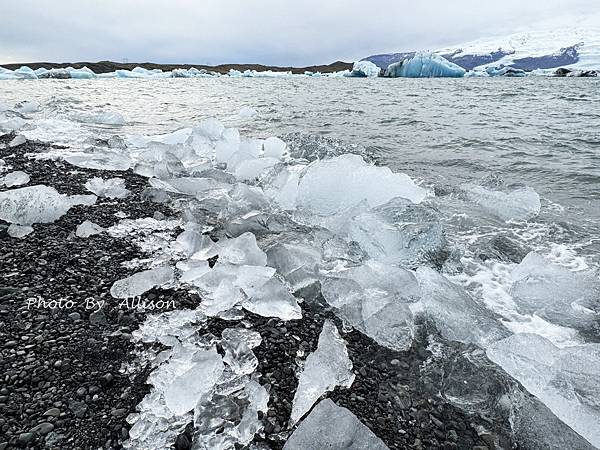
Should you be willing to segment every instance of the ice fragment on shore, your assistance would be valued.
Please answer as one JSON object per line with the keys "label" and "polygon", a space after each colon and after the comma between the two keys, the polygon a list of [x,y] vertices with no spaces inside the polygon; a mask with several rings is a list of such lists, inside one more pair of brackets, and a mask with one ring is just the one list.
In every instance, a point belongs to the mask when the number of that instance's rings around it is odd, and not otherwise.
{"label": "ice fragment on shore", "polygon": [[433,318],[438,329],[444,338],[461,342],[477,344],[486,349],[492,343],[508,336],[509,332],[495,317],[493,313],[484,306],[475,301],[462,287],[451,282],[441,274],[430,268],[420,267],[416,271],[422,292],[422,304],[426,314]]}
{"label": "ice fragment on shore", "polygon": [[302,422],[285,444],[284,450],[321,450],[325,449],[346,450],[387,450],[388,448],[382,441],[351,412],[347,409],[339,406],[329,399],[323,399]]}
{"label": "ice fragment on shore", "polygon": [[252,351],[251,348],[245,340],[245,336],[243,334],[230,331],[227,334],[223,333],[221,344],[225,353],[223,360],[236,375],[250,375],[255,371],[258,365],[258,359]]}
{"label": "ice fragment on shore", "polygon": [[77,195],[69,196],[58,193],[54,188],[43,185],[32,186],[0,192],[0,219],[19,225],[31,225],[35,223],[51,223],[63,216],[72,207],[78,205],[93,205],[96,201],[97,197],[93,195]]}
{"label": "ice fragment on shore", "polygon": [[279,159],[283,156],[287,146],[284,141],[276,137],[268,137],[264,142],[263,146],[264,152],[264,156]]}
{"label": "ice fragment on shore", "polygon": [[94,177],[84,184],[89,191],[100,197],[112,198],[116,198],[120,199],[125,198],[131,193],[125,186],[125,180],[119,178],[103,179],[98,177]]}
{"label": "ice fragment on shore", "polygon": [[524,385],[527,390],[537,397],[565,423],[595,446],[600,447],[600,401],[598,397],[600,390],[600,344],[586,344],[560,349],[539,335],[519,333],[497,342],[487,349],[487,356]]}
{"label": "ice fragment on shore", "polygon": [[104,228],[90,221],[87,220],[77,226],[76,232],[76,236],[82,238],[86,238],[93,235],[102,233],[104,230]]}
{"label": "ice fragment on shore", "polygon": [[563,267],[556,265],[537,253],[531,251],[514,270],[511,275],[514,281],[511,291],[514,301],[522,312],[528,314],[535,314],[553,323],[569,327],[580,328],[590,327],[598,320],[600,313],[600,281],[590,274],[573,272]]}
{"label": "ice fragment on shore", "polygon": [[219,263],[227,263],[237,265],[265,266],[267,262],[267,255],[258,247],[254,234],[247,232],[236,238],[230,239],[224,239],[216,243],[214,251],[214,255],[210,253],[209,257],[219,254]]}
{"label": "ice fragment on shore", "polygon": [[18,135],[10,141],[8,145],[10,148],[15,147],[24,144],[27,140],[25,136],[23,135]]}
{"label": "ice fragment on shore", "polygon": [[65,161],[77,167],[100,170],[125,171],[129,169],[133,165],[131,160],[128,156],[118,152],[98,149],[92,149],[88,151],[71,154],[64,157]]}
{"label": "ice fragment on shore", "polygon": [[295,298],[281,281],[276,278],[272,278],[261,286],[254,295],[241,303],[244,309],[264,317],[277,317],[283,320],[297,320],[302,318],[302,314],[301,309]]}
{"label": "ice fragment on shore", "polygon": [[345,342],[341,337],[336,327],[332,321],[326,319],[319,337],[317,350],[309,355],[306,359],[303,370],[299,376],[298,387],[293,400],[292,410],[290,420],[290,425],[295,424],[307,413],[323,393],[333,390],[337,386],[350,387],[355,379],[352,369],[353,365],[349,357]]}
{"label": "ice fragment on shore", "polygon": [[0,179],[0,185],[2,181],[6,187],[11,188],[9,187],[20,186],[29,183],[30,179],[29,175],[22,171],[14,171],[16,172],[11,172],[5,175],[3,179]]}
{"label": "ice fragment on shore", "polygon": [[33,227],[29,226],[23,226],[15,224],[11,224],[8,228],[7,232],[10,237],[17,238],[22,238],[30,234],[34,231]]}
{"label": "ice fragment on shore", "polygon": [[505,221],[513,220],[518,221],[522,221],[534,218],[538,215],[541,209],[541,204],[539,195],[530,187],[523,187],[510,192],[506,192],[489,190],[481,186],[471,185],[466,185],[464,189],[469,199],[478,204],[495,216]]}
{"label": "ice fragment on shore", "polygon": [[139,272],[127,278],[116,281],[111,287],[110,292],[113,297],[123,299],[136,297],[141,295],[151,289],[169,282],[173,279],[174,273],[172,267],[160,267],[155,269]]}
{"label": "ice fragment on shore", "polygon": [[299,183],[297,205],[314,213],[325,215],[334,214],[357,204],[365,200],[370,207],[375,207],[383,204],[396,197],[402,197],[419,204],[427,196],[427,191],[414,183],[407,175],[400,173],[393,173],[388,167],[377,167],[366,163],[360,156],[347,154],[330,159],[313,162],[307,168]]}

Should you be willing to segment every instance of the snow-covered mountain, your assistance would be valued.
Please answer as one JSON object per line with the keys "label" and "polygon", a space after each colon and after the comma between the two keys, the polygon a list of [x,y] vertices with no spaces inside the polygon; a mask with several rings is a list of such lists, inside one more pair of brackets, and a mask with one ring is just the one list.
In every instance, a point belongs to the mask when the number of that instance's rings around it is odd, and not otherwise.
{"label": "snow-covered mountain", "polygon": [[[563,67],[574,69],[600,69],[600,12],[582,17],[558,18],[540,23],[523,30],[499,36],[487,37],[456,45],[452,45],[433,51],[438,54],[468,70],[483,69],[487,67],[508,66],[525,70],[548,69]],[[364,58],[385,69],[390,64],[412,56],[416,52],[402,52],[398,53],[375,55]]]}

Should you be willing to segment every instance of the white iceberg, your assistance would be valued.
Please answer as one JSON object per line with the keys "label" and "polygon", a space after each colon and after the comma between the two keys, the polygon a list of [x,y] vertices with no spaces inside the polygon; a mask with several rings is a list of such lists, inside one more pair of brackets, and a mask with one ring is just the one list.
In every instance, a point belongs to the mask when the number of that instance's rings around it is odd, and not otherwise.
{"label": "white iceberg", "polygon": [[378,77],[381,71],[379,67],[373,63],[369,61],[364,60],[362,61],[358,61],[353,64],[352,71],[346,76],[353,77],[367,77],[369,78]]}

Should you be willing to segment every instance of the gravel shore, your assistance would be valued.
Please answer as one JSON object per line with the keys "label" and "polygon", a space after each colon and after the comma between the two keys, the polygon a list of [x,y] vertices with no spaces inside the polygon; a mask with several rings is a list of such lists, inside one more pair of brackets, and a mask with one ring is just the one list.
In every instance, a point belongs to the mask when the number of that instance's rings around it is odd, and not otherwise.
{"label": "gravel shore", "polygon": [[[43,449],[119,449],[128,437],[126,418],[149,390],[145,383],[149,370],[140,366],[133,379],[121,373],[121,366],[135,360],[134,345],[130,342],[131,334],[145,318],[145,313],[120,309],[110,297],[109,290],[112,283],[135,272],[121,264],[144,256],[131,240],[111,237],[104,233],[84,239],[74,236],[75,227],[87,219],[105,227],[118,223],[121,211],[131,218],[176,216],[176,212],[164,205],[144,200],[142,192],[147,185],[146,179],[133,173],[79,169],[58,161],[39,160],[23,157],[44,148],[41,144],[28,142],[17,147],[0,149],[0,156],[11,169],[25,171],[32,177],[28,185],[45,184],[67,194],[87,194],[84,183],[94,176],[123,178],[132,195],[122,200],[99,198],[96,205],[89,207],[76,206],[55,223],[34,225],[35,232],[22,239],[13,239],[7,235],[7,223],[0,223],[0,450],[16,448]],[[493,449],[498,440],[508,443],[501,424],[488,423],[443,402],[436,394],[436,389],[420,377],[420,367],[429,355],[425,338],[417,340],[408,352],[395,352],[377,345],[373,340],[355,331],[341,333],[347,344],[356,377],[351,389],[336,389],[328,397],[351,411],[392,449]],[[343,324],[321,305],[302,303],[303,320],[286,322],[246,313],[255,330],[260,332],[264,342],[254,350],[259,360],[260,381],[270,392],[269,412],[263,417],[264,433],[255,437],[255,443],[266,448],[281,449],[290,432],[287,425],[297,384],[295,373],[298,350],[306,354],[316,349],[318,337],[325,319],[333,319],[341,332]],[[187,292],[155,289],[143,295],[144,299],[174,300],[178,308],[194,307],[201,299]],[[218,335],[225,328],[235,326],[236,322],[211,319],[200,332]],[[107,306],[98,314],[85,308],[86,298],[107,301]],[[73,308],[44,308],[43,301],[74,300]],[[174,447],[180,450],[190,448],[190,432],[180,436]],[[41,302],[42,307],[28,306],[28,298]],[[0,146],[10,139],[0,137]]]}

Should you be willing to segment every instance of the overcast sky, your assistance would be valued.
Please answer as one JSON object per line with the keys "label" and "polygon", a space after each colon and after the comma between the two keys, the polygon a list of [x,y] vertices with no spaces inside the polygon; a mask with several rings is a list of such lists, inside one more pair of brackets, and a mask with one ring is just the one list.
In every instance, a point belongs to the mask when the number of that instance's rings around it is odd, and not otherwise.
{"label": "overcast sky", "polygon": [[519,31],[531,23],[562,14],[583,14],[597,11],[600,0],[289,0],[0,0],[0,63],[44,61],[65,62],[108,60],[138,62],[170,62],[207,64],[230,63],[260,63],[274,65],[303,65],[327,63],[340,59],[351,61],[376,53],[433,49],[491,35]]}

